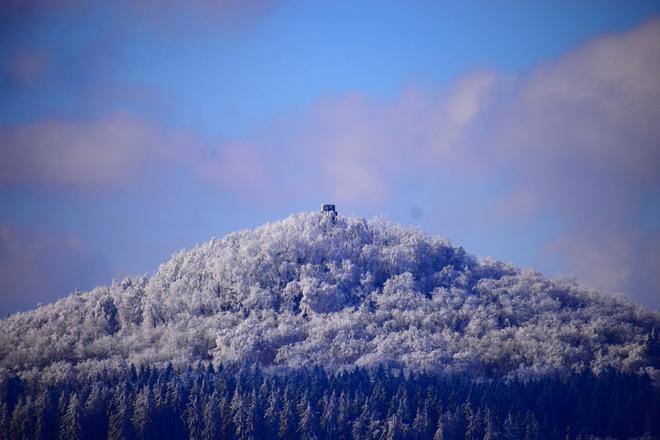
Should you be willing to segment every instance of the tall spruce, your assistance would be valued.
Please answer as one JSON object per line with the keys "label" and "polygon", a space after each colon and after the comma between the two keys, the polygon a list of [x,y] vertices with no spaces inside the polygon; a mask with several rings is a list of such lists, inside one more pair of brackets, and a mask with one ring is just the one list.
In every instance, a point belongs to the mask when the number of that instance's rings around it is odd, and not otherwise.
{"label": "tall spruce", "polygon": [[183,418],[187,429],[188,437],[192,439],[202,439],[204,424],[203,418],[201,400],[197,393],[191,393],[189,401],[183,414]]}
{"label": "tall spruce", "polygon": [[218,391],[214,390],[207,400],[203,410],[203,439],[215,439],[220,438],[221,432],[221,425],[220,402],[218,395]]}
{"label": "tall spruce", "polygon": [[74,393],[70,395],[67,407],[63,417],[60,422],[59,436],[61,440],[78,440],[82,438],[82,431],[80,422],[81,418],[81,406],[77,394]]}
{"label": "tall spruce", "polygon": [[134,432],[132,427],[130,406],[129,401],[129,393],[127,384],[124,382],[116,387],[113,397],[109,413],[108,432],[108,440],[115,440],[130,439],[134,438]]}
{"label": "tall spruce", "polygon": [[154,421],[154,407],[152,394],[149,386],[144,386],[136,395],[134,401],[132,419],[134,430],[139,440],[152,438]]}
{"label": "tall spruce", "polygon": [[306,407],[300,416],[300,419],[298,427],[298,432],[301,439],[308,440],[316,440],[320,439],[321,430],[318,417],[316,410],[310,401],[308,400]]}

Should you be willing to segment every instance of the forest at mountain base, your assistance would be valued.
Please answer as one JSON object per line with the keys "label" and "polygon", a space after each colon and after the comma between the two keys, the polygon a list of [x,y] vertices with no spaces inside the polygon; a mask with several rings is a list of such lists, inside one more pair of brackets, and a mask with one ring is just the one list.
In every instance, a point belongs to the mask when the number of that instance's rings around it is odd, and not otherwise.
{"label": "forest at mountain base", "polygon": [[375,369],[362,369],[336,374],[317,368],[276,375],[267,373],[256,367],[235,370],[200,364],[178,372],[171,366],[133,368],[85,383],[62,383],[54,387],[25,382],[16,376],[4,378],[0,385],[0,439],[180,439],[375,439],[466,439],[533,439],[660,438],[660,390],[653,387],[648,376],[607,370],[598,375],[586,372],[565,377],[553,376],[535,380],[475,381],[464,377]]}

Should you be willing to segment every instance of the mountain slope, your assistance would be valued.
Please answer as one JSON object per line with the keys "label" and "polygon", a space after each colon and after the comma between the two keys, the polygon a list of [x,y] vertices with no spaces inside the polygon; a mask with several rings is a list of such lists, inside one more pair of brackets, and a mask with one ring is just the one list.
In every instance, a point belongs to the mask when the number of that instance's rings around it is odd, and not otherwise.
{"label": "mountain slope", "polygon": [[599,293],[567,281],[550,280],[539,274],[489,260],[480,260],[438,238],[427,236],[418,230],[378,220],[371,221],[319,213],[304,213],[252,230],[236,232],[173,256],[151,277],[132,278],[84,293],[77,293],[59,301],[0,321],[0,367],[15,371],[37,369],[55,379],[73,366],[91,373],[120,365],[167,362],[183,365],[199,359],[219,363],[257,362],[269,367],[299,367],[318,365],[333,369],[377,365],[446,372],[466,372],[477,376],[530,375],[588,369],[598,372],[608,366],[627,371],[652,370],[659,362],[649,337],[654,327],[660,328],[660,314],[620,298]]}

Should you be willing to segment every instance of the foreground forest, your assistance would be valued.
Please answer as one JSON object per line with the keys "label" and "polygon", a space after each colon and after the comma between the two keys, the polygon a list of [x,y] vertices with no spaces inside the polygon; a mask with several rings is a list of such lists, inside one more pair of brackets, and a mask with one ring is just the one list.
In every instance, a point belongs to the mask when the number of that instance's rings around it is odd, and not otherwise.
{"label": "foreground forest", "polygon": [[268,374],[255,367],[235,371],[201,364],[178,372],[172,367],[131,369],[84,383],[64,382],[57,385],[25,382],[14,376],[4,378],[0,385],[0,439],[176,439],[180,438],[203,439],[231,438],[244,439],[471,439],[519,439],[658,438],[660,434],[660,390],[654,388],[647,376],[606,370],[597,376],[588,372],[561,378],[555,375],[536,380],[485,381],[477,382],[464,377],[396,371],[359,369],[339,374],[329,374],[318,368],[277,375]]}

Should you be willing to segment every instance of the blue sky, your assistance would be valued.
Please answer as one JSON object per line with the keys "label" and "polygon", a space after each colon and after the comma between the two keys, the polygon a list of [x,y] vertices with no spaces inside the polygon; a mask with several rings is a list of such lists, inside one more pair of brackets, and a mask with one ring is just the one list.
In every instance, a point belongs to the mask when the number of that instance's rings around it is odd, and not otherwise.
{"label": "blue sky", "polygon": [[659,162],[660,74],[660,2],[275,2],[193,1],[184,6],[172,1],[108,2],[55,1],[46,6],[28,0],[0,5],[0,313],[14,312],[132,274],[153,272],[172,252],[240,228],[252,227],[334,200],[342,213],[371,217],[379,214],[451,239],[475,254],[497,258],[554,275],[567,274],[601,289],[618,292],[653,308],[660,308]]}

